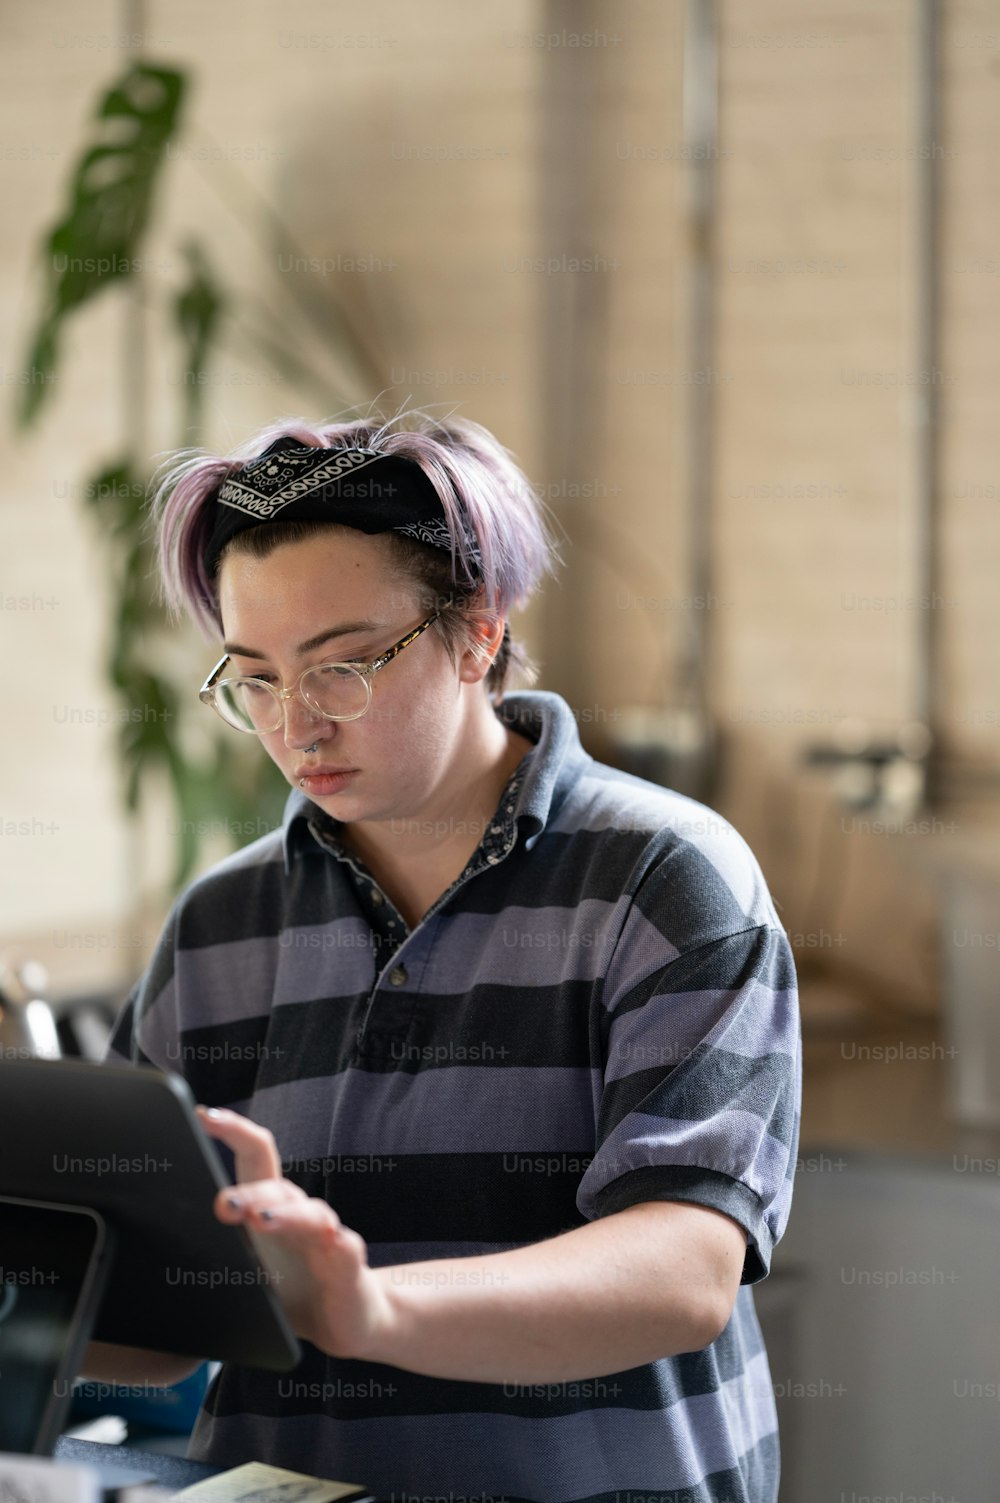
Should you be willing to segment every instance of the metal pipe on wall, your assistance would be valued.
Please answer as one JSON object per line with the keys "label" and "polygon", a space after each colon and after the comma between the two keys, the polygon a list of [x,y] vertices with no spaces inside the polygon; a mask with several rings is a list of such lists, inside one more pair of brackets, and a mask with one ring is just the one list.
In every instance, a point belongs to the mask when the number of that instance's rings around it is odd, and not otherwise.
{"label": "metal pipe on wall", "polygon": [[921,381],[915,407],[913,437],[915,527],[917,534],[917,598],[927,598],[927,608],[915,611],[915,657],[914,718],[930,731],[930,746],[925,767],[925,796],[930,804],[938,801],[942,793],[942,726],[944,715],[941,616],[934,604],[941,594],[940,405],[938,386],[940,343],[939,167],[939,46],[937,0],[918,0],[916,31],[916,136],[914,197],[915,313],[915,369],[927,375]]}
{"label": "metal pipe on wall", "polygon": [[[142,473],[148,463],[152,448],[149,415],[148,350],[147,316],[145,306],[147,276],[143,267],[137,267],[128,279],[123,292],[119,335],[122,353],[119,399],[122,428],[121,453],[138,473]],[[142,933],[142,896],[146,854],[144,837],[139,819],[133,815],[124,822],[120,868],[120,906],[132,933]],[[121,8],[122,34],[128,59],[142,60],[144,56],[147,18],[146,0],[124,0]],[[120,979],[123,986],[131,985],[134,978],[135,955],[124,949],[120,957]]]}
{"label": "metal pipe on wall", "polygon": [[[555,516],[576,548],[570,580],[560,580],[548,596],[545,654],[547,681],[575,705],[590,698],[588,643],[577,622],[594,584],[586,575],[600,546],[586,513],[577,505],[563,506],[559,496],[598,468],[606,410],[607,316],[605,278],[584,273],[571,272],[545,279],[541,294],[544,435],[543,456]],[[593,50],[582,57],[578,50],[555,45],[544,53],[539,225],[542,256],[587,257],[593,253],[600,211],[600,112],[596,102],[597,58]],[[547,35],[599,31],[602,18],[599,0],[544,0],[543,23]]]}
{"label": "metal pipe on wall", "polygon": [[[688,0],[685,24],[682,107],[687,186],[686,218],[688,246],[684,279],[684,304],[687,322],[687,369],[709,373],[713,363],[715,335],[715,277],[714,248],[716,209],[715,170],[718,124],[718,76],[716,0]],[[687,531],[687,593],[692,600],[713,599],[713,507],[715,408],[714,383],[707,379],[689,383],[684,442],[684,507]],[[679,702],[707,719],[712,620],[710,610],[690,608],[685,615],[677,688]]]}

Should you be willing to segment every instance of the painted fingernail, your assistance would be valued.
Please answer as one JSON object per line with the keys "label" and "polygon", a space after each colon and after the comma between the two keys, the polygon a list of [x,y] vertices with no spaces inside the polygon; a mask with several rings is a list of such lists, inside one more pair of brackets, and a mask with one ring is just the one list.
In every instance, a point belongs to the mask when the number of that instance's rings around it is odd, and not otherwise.
{"label": "painted fingernail", "polygon": [[260,1216],[263,1221],[270,1222],[275,1221],[275,1214],[273,1210],[266,1208],[260,1211]]}
{"label": "painted fingernail", "polygon": [[239,1196],[234,1194],[226,1195],[226,1204],[233,1210],[238,1211],[242,1209],[242,1202]]}

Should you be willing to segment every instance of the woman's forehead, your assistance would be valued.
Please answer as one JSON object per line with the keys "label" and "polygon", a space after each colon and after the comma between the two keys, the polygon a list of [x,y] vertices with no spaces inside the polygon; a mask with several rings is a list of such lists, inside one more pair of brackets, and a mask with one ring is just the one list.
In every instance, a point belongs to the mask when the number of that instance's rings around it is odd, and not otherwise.
{"label": "woman's forehead", "polygon": [[416,582],[399,577],[378,537],[338,531],[336,535],[328,534],[282,544],[262,558],[240,551],[225,554],[219,570],[219,606],[226,638],[249,644],[249,632],[255,639],[267,636],[269,650],[290,633],[296,633],[296,643],[331,627],[349,624],[376,630],[405,618],[412,611],[420,591]]}

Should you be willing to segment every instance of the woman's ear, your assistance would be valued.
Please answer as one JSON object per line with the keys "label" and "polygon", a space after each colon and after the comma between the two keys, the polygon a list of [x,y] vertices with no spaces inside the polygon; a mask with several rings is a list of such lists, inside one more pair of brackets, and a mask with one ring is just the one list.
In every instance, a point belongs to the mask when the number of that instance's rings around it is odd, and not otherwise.
{"label": "woman's ear", "polygon": [[469,623],[469,633],[466,646],[459,659],[459,677],[462,682],[477,683],[484,679],[500,649],[506,624],[504,616],[494,617],[490,616],[480,618]]}

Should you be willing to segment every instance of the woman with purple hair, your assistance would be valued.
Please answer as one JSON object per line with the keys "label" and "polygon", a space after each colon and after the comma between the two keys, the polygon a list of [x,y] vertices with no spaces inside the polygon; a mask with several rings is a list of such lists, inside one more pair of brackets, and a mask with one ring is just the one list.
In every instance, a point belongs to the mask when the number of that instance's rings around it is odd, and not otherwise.
{"label": "woman with purple hair", "polygon": [[[478,424],[413,412],[398,420],[276,425],[231,458],[184,456],[166,474],[155,505],[165,594],[223,644],[200,697],[236,734],[255,735],[291,785],[282,826],[199,877],[174,905],[150,965],[119,1017],[110,1057],[180,1070],[197,1096],[205,1129],[232,1152],[238,1185],[218,1198],[217,1215],[275,1240],[296,1263],[303,1292],[288,1310],[304,1352],[292,1375],[223,1366],[205,1399],[189,1454],[222,1466],[256,1458],[310,1473],[359,1479],[382,1497],[423,1495],[563,1503],[619,1497],[774,1503],[779,1469],[774,1397],[750,1285],[764,1277],[788,1216],[800,1118],[799,1034],[792,955],[755,859],[733,829],[695,802],[595,762],[582,751],[572,710],[557,694],[508,688],[529,667],[507,624],[551,568],[554,554],[537,497],[508,453]],[[171,1383],[192,1367],[178,1358],[93,1346],[92,1375]]]}

